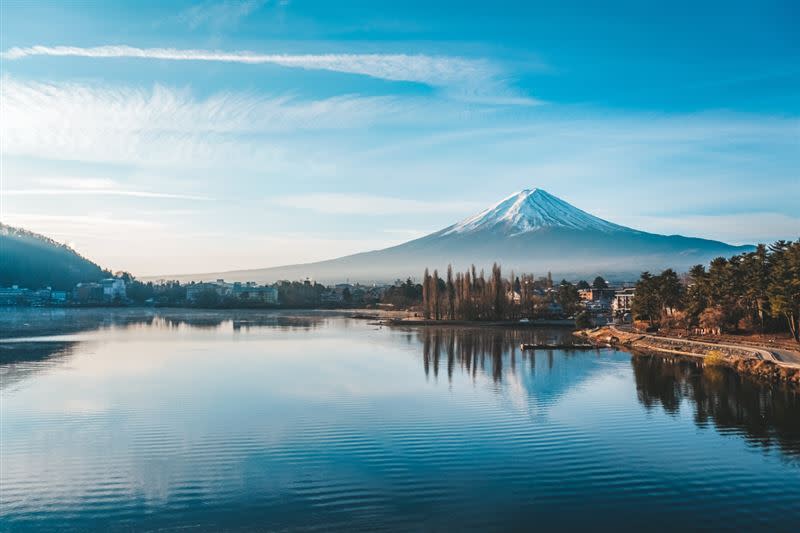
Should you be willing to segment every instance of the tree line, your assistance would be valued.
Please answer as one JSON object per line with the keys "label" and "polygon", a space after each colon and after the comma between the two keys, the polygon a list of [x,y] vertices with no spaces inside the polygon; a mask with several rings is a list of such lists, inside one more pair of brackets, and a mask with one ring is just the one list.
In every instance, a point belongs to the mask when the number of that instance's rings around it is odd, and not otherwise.
{"label": "tree line", "polygon": [[530,274],[504,276],[500,265],[494,264],[488,276],[482,269],[479,273],[473,264],[467,271],[454,273],[451,264],[447,269],[445,277],[441,278],[437,270],[431,272],[426,268],[424,272],[421,287],[421,305],[423,316],[427,319],[442,320],[513,320],[524,318],[560,317],[572,315],[579,309],[580,297],[576,285],[564,280],[555,286],[550,272],[546,277],[536,278]]}
{"label": "tree line", "polygon": [[646,272],[641,274],[632,303],[633,318],[655,325],[685,329],[697,328],[707,333],[746,331],[753,332],[789,331],[796,341],[800,343],[800,239],[795,242],[780,240],[769,246],[761,244],[752,252],[736,255],[728,259],[722,257],[712,260],[708,268],[697,264],[682,278],[670,268],[657,275]]}

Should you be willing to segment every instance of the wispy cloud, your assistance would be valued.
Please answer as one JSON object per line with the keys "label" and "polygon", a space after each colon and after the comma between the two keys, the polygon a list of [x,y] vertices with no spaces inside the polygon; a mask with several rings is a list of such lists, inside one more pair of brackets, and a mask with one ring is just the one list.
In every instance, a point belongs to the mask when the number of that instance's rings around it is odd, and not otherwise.
{"label": "wispy cloud", "polygon": [[242,164],[265,167],[278,165],[286,157],[276,144],[242,139],[247,134],[292,134],[309,130],[338,129],[367,126],[376,120],[407,120],[420,114],[414,111],[413,105],[400,104],[391,98],[346,96],[310,101],[300,101],[288,96],[273,97],[246,93],[221,92],[204,99],[196,99],[190,91],[169,88],[158,85],[148,89],[67,83],[55,84],[21,81],[5,76],[1,85],[0,97],[3,103],[3,119],[0,126],[4,153],[42,158],[123,163],[148,166],[163,164],[206,168],[220,162],[228,166]]}
{"label": "wispy cloud", "polygon": [[255,12],[265,4],[267,0],[227,0],[219,1],[207,0],[181,11],[177,17],[179,21],[187,25],[193,30],[206,26],[215,31],[236,27],[240,20]]}
{"label": "wispy cloud", "polygon": [[83,188],[73,189],[69,188],[55,189],[33,188],[35,189],[16,189],[4,190],[3,194],[9,196],[68,196],[72,195],[91,196],[120,196],[146,198],[152,198],[173,199],[203,201],[210,198],[201,196],[145,191],[114,189],[107,188],[103,189],[87,189]]}
{"label": "wispy cloud", "polygon": [[415,82],[442,89],[453,97],[479,103],[509,105],[531,105],[542,103],[513,89],[507,83],[508,74],[496,64],[487,60],[445,56],[394,54],[262,54],[245,51],[231,52],[165,48],[140,48],[123,45],[92,47],[50,46],[14,47],[3,53],[4,58],[14,60],[37,56],[100,58],[132,58],[179,61],[208,61],[250,64],[272,64],[290,68],[321,70],[360,75],[393,81]]}
{"label": "wispy cloud", "polygon": [[2,195],[7,196],[54,196],[58,197],[71,196],[112,196],[154,199],[173,199],[178,200],[201,201],[211,200],[211,198],[200,195],[140,189],[134,189],[125,186],[114,180],[106,178],[62,176],[52,176],[43,178],[25,177],[21,180],[26,184],[37,185],[33,187],[2,189]]}
{"label": "wispy cloud", "polygon": [[321,213],[332,214],[382,215],[425,213],[468,213],[481,207],[477,202],[455,201],[425,201],[385,196],[362,194],[322,193],[284,196],[273,200],[276,204],[286,207],[309,210]]}

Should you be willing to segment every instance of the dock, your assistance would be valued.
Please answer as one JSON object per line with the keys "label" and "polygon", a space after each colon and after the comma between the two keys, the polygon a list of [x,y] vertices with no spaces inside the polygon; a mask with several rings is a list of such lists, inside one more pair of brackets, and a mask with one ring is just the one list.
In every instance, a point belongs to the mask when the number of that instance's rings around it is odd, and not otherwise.
{"label": "dock", "polygon": [[595,345],[588,343],[574,343],[552,344],[544,344],[520,343],[520,349],[524,351],[527,350],[533,350],[542,349],[546,350],[557,349],[579,349],[583,350],[596,349]]}

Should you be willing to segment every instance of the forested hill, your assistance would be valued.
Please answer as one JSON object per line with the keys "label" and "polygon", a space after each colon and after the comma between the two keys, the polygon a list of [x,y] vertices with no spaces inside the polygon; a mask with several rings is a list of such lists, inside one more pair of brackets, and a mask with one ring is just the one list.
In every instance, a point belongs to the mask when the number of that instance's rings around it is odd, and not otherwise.
{"label": "forested hill", "polygon": [[0,286],[18,285],[27,288],[36,289],[49,286],[55,289],[71,289],[77,282],[96,281],[110,274],[96,264],[83,257],[68,246],[41,235],[22,229],[0,224]]}

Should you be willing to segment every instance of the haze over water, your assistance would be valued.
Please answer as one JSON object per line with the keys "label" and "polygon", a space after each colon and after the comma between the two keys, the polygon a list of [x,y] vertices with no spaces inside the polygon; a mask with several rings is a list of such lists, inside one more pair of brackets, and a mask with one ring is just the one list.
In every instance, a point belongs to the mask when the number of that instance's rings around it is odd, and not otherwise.
{"label": "haze over water", "polygon": [[0,316],[0,377],[2,381],[0,444],[0,530],[272,530],[295,529],[404,530],[607,528],[662,530],[691,529],[794,529],[800,516],[800,395],[783,389],[764,387],[731,374],[611,350],[519,352],[519,342],[547,342],[568,337],[569,330],[389,329],[334,313],[100,311],[4,311]]}

